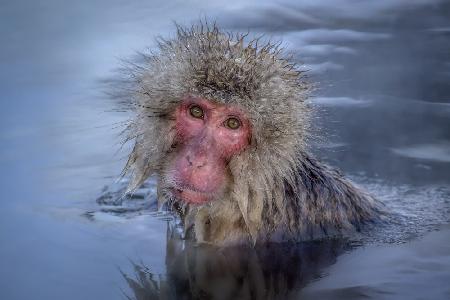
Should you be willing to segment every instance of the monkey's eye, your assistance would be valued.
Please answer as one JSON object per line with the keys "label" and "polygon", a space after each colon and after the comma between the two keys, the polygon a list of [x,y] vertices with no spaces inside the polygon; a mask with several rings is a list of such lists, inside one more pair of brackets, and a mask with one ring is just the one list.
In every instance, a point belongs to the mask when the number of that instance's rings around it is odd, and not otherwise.
{"label": "monkey's eye", "polygon": [[197,105],[192,105],[189,109],[190,115],[195,118],[202,119],[203,119],[204,115],[204,113],[201,107]]}
{"label": "monkey's eye", "polygon": [[234,129],[232,130],[238,129],[241,125],[241,124],[240,120],[234,117],[230,117],[232,118],[228,118],[225,122],[224,125],[230,129]]}

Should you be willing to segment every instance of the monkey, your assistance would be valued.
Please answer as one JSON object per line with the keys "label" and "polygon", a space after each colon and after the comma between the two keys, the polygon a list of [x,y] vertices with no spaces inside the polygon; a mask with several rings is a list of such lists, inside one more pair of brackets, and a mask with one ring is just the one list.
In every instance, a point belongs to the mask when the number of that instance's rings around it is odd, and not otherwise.
{"label": "monkey", "polygon": [[158,38],[156,50],[149,53],[141,53],[140,60],[125,67],[126,77],[121,86],[124,97],[122,103],[134,114],[125,130],[126,141],[133,141],[133,146],[123,173],[131,178],[128,191],[132,192],[151,176],[156,175],[158,202],[173,211],[181,220],[186,239],[221,246],[272,242],[312,240],[335,236],[344,236],[361,230],[363,226],[380,221],[385,213],[383,204],[345,178],[341,172],[320,162],[310,153],[309,144],[313,110],[308,100],[312,90],[303,73],[278,43],[268,42],[261,43],[260,39],[248,40],[248,34],[225,32],[217,25],[200,22],[189,27],[176,25],[176,35],[172,38]]}

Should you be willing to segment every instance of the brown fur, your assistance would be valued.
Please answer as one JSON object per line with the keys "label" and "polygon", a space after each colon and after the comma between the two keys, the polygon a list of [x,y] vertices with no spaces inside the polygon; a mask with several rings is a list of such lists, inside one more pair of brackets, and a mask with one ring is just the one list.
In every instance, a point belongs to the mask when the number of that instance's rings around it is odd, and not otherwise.
{"label": "brown fur", "polygon": [[250,147],[232,159],[227,167],[233,183],[227,188],[226,197],[201,206],[175,204],[184,222],[186,233],[190,233],[200,242],[224,244],[270,240],[305,240],[343,233],[349,230],[358,229],[361,224],[376,219],[380,212],[379,203],[367,194],[356,188],[338,172],[318,162],[309,155],[306,145],[308,136],[311,112],[306,103],[310,86],[304,82],[302,74],[289,59],[283,58],[283,53],[277,45],[270,43],[258,46],[258,39],[246,43],[244,35],[225,34],[215,26],[200,24],[188,29],[178,26],[175,39],[159,40],[158,52],[142,55],[142,63],[130,65],[128,69],[130,88],[126,102],[136,113],[128,128],[128,139],[136,141],[125,170],[133,177],[129,190],[135,189],[151,175],[156,174],[159,179],[158,192],[161,202],[172,201],[165,192],[167,165],[177,153],[173,115],[175,108],[186,95],[197,96],[221,103],[240,105],[250,117],[252,132]]}

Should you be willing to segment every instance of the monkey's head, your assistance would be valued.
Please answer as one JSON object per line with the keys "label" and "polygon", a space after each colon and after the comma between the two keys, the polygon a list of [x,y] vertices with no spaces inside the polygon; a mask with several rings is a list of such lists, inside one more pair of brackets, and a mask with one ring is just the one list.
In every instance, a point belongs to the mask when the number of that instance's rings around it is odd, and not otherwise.
{"label": "monkey's head", "polygon": [[[178,26],[176,38],[159,41],[156,53],[143,54],[141,62],[130,67],[131,98],[135,116],[128,128],[129,138],[136,142],[125,169],[132,175],[131,190],[137,187],[152,174],[157,174],[159,181],[159,200],[174,200],[197,208],[205,205],[231,211],[239,211],[249,228],[257,229],[263,217],[263,210],[275,213],[282,208],[286,184],[295,187],[295,173],[299,165],[299,153],[304,149],[309,120],[308,108],[305,102],[309,86],[302,81],[302,75],[288,59],[284,58],[278,45],[269,43],[258,45],[258,39],[246,43],[244,35],[224,33],[215,26],[199,25],[188,29]],[[219,213],[211,210],[209,214]]]}

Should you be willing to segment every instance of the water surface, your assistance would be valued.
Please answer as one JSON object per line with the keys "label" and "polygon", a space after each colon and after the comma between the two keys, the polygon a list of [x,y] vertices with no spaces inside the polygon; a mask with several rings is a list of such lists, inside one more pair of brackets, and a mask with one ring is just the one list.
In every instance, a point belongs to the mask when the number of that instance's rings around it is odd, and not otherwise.
{"label": "water surface", "polygon": [[[450,275],[449,223],[450,215],[450,4],[446,1],[433,0],[356,2],[347,0],[305,1],[240,1],[234,4],[227,1],[102,1],[21,1],[0,3],[0,29],[2,44],[0,51],[0,169],[0,209],[0,299],[112,299],[168,297],[263,298],[301,298],[448,299]],[[121,126],[128,116],[114,111],[111,101],[98,89],[102,79],[110,77],[120,64],[119,59],[133,56],[135,51],[153,47],[155,35],[174,36],[173,20],[187,24],[207,15],[228,30],[247,31],[273,39],[281,39],[317,87],[311,102],[316,108],[314,140],[310,144],[316,155],[342,170],[402,216],[397,225],[377,229],[355,241],[337,240],[290,245],[271,245],[258,249],[212,249],[179,244],[174,226],[165,215],[155,214],[145,201],[124,203],[112,209],[96,202],[104,186],[119,190],[122,183],[116,182],[130,146],[121,147]],[[151,180],[145,199],[153,198]],[[130,210],[130,205],[136,205],[143,210]]]}

